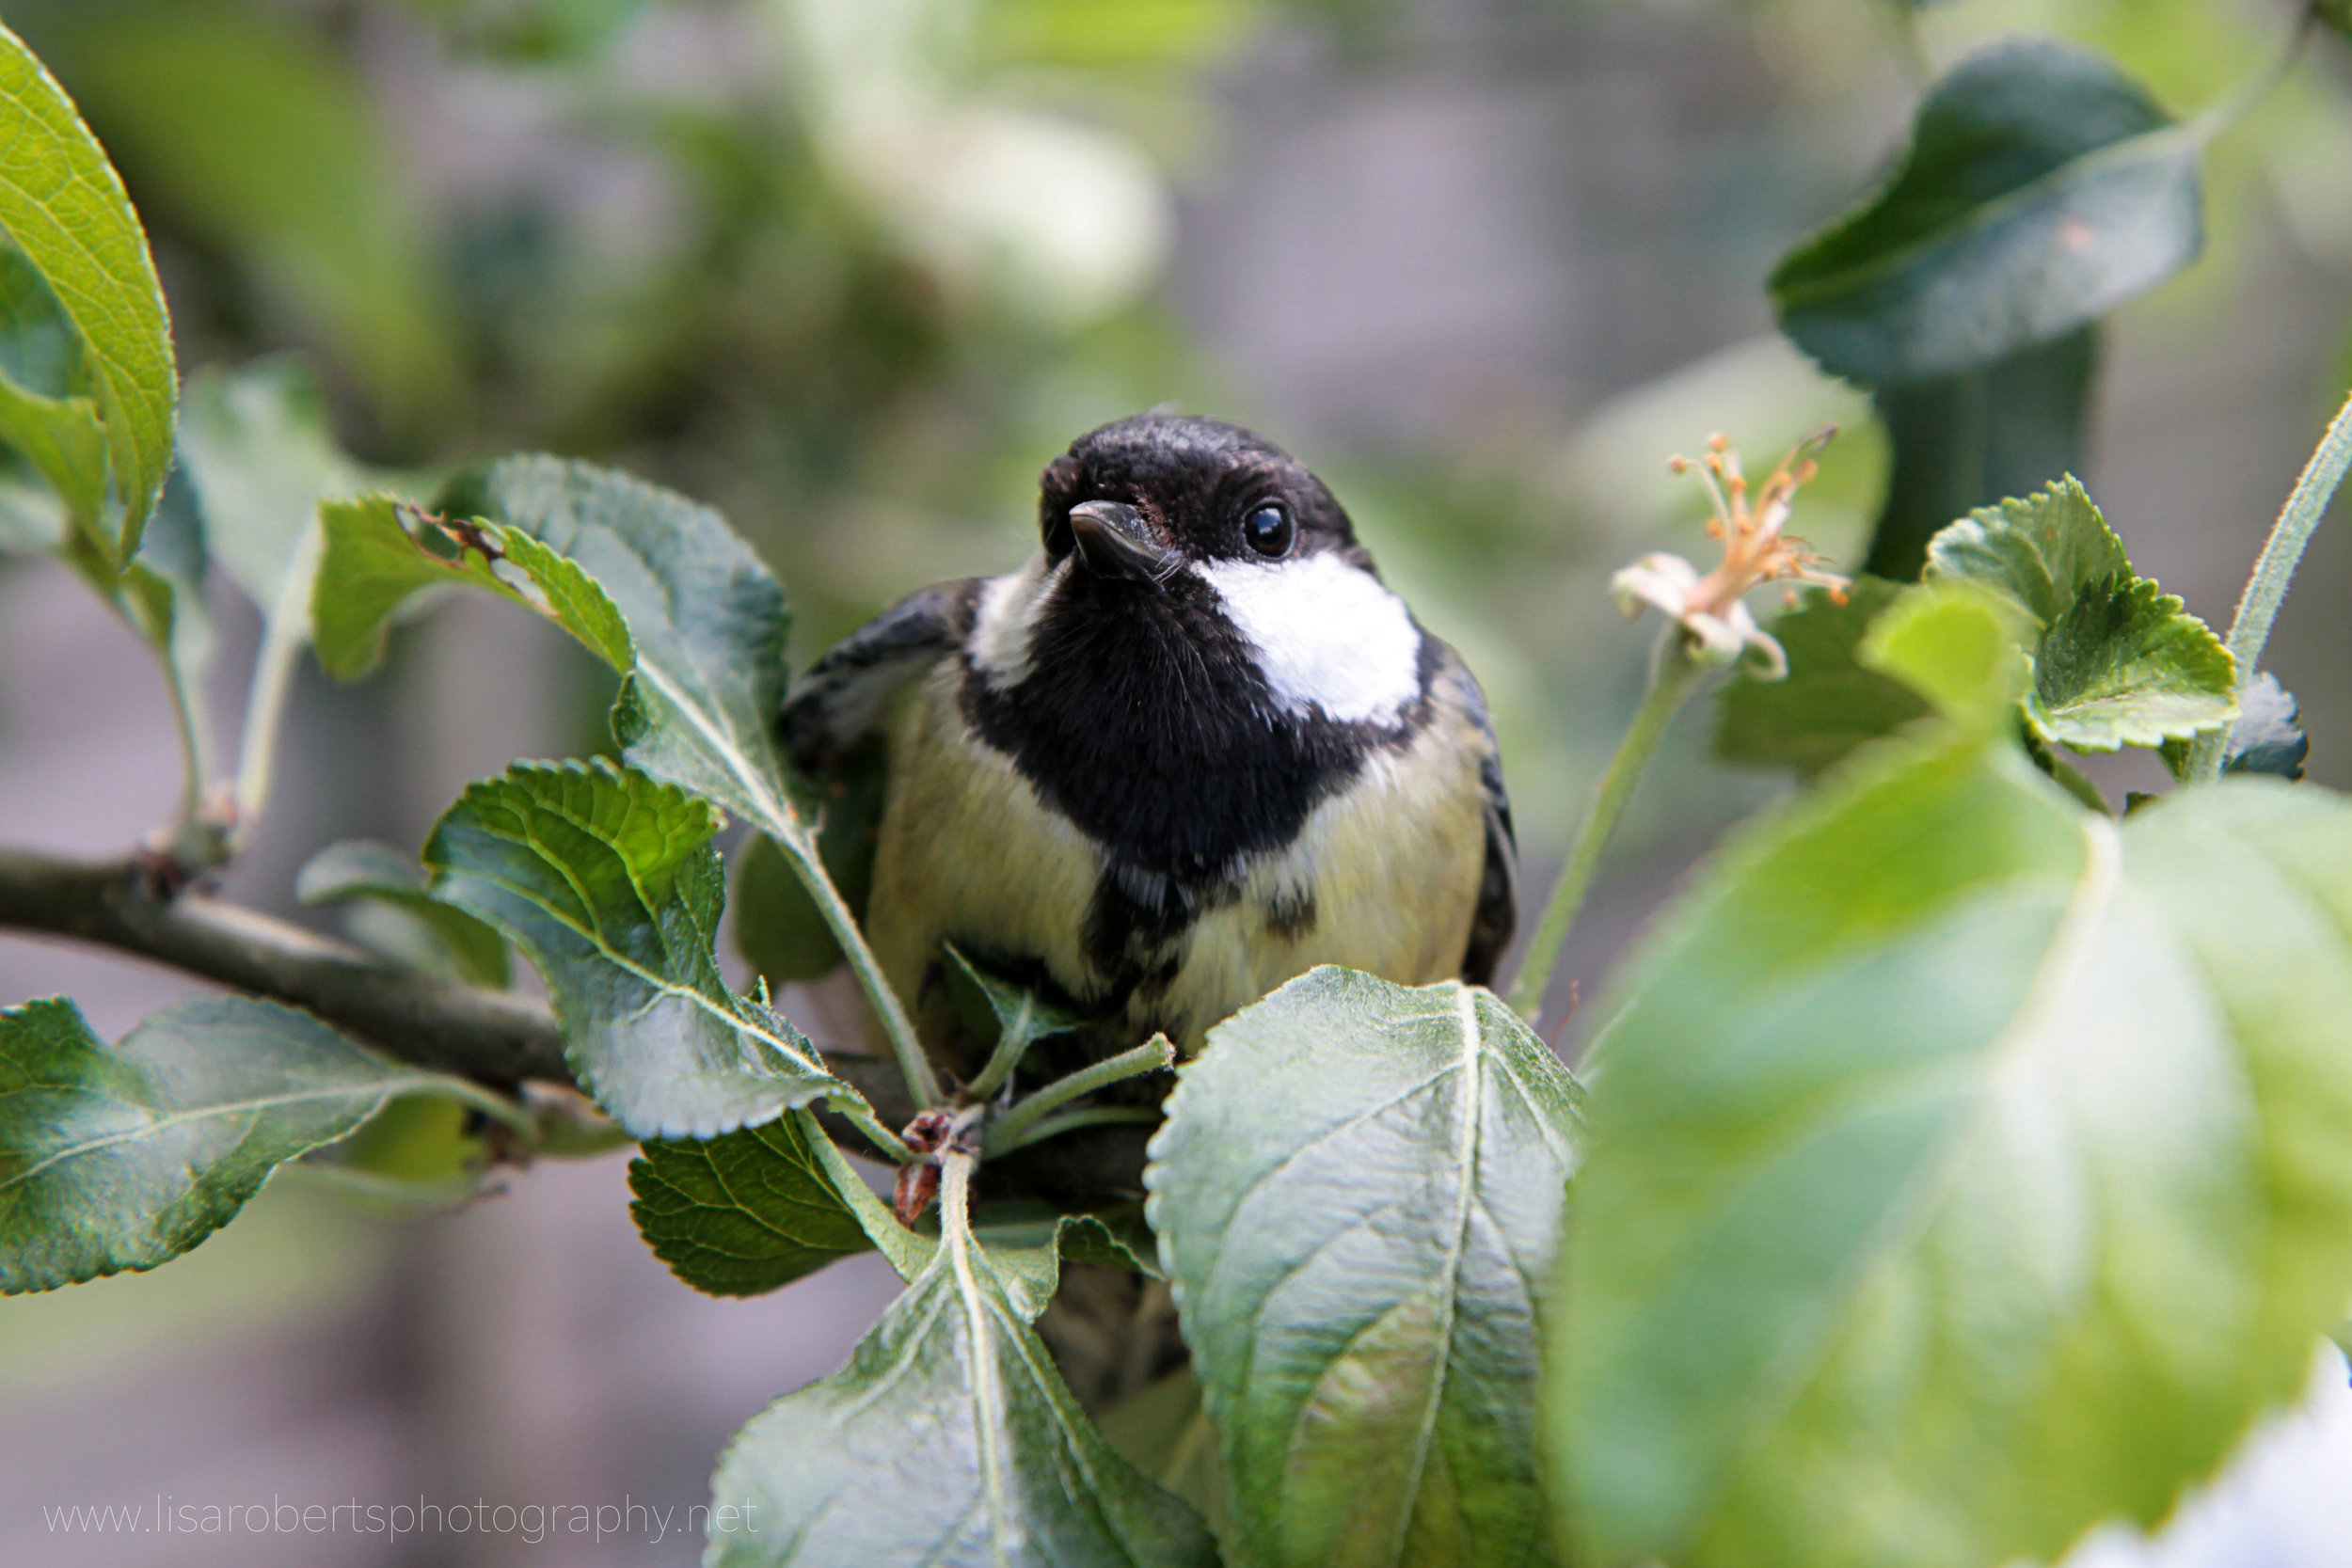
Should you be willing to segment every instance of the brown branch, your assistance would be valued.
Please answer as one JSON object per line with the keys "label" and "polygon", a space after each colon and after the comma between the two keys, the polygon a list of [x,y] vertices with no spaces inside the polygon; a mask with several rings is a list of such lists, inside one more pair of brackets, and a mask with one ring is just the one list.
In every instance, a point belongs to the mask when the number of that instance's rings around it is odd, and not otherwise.
{"label": "brown branch", "polygon": [[[0,847],[0,928],[93,943],[306,1010],[400,1060],[509,1090],[526,1078],[574,1085],[554,1019],[544,1005],[530,997],[442,982],[258,911],[193,893],[161,897],[137,861],[87,863]],[[1104,1127],[1033,1145],[988,1166],[992,1187],[1055,1198],[1096,1199],[1107,1194],[1139,1194],[1146,1128]],[[891,1062],[884,1058],[836,1054],[827,1068],[865,1094],[886,1125],[901,1126],[915,1110]],[[866,1138],[841,1118],[825,1114],[825,1129],[848,1150],[871,1156]]]}
{"label": "brown branch", "polygon": [[572,1083],[554,1020],[543,1005],[528,997],[443,983],[257,911],[189,892],[166,899],[150,891],[142,868],[133,862],[95,863],[63,860],[20,850],[0,849],[0,927],[91,942],[304,1009],[404,1061],[507,1088],[528,1078]]}

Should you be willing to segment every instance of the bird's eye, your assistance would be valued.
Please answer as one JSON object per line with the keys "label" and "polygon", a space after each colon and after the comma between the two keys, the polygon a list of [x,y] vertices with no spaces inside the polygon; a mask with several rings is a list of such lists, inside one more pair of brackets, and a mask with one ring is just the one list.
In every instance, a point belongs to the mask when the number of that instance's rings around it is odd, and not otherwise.
{"label": "bird's eye", "polygon": [[1279,559],[1289,551],[1294,540],[1295,530],[1291,517],[1283,508],[1270,504],[1256,508],[1244,518],[1243,528],[1244,538],[1253,550],[1269,559]]}

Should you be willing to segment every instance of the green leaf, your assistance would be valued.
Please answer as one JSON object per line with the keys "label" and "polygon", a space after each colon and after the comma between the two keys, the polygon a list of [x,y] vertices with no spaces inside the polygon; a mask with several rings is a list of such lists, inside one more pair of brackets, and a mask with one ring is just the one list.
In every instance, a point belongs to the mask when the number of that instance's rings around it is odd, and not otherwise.
{"label": "green leaf", "polygon": [[1925,576],[1931,581],[1971,581],[1994,589],[2023,607],[2040,624],[2026,717],[2042,739],[2083,751],[2113,751],[2126,745],[2151,746],[2225,724],[2235,713],[2233,661],[2212,630],[2152,581],[2136,577],[2123,547],[2079,483],[2070,477],[2036,495],[1980,509],[1941,531],[1931,546]]}
{"label": "green leaf", "polygon": [[1233,1535],[1216,1429],[1208,1415],[1200,1381],[1188,1365],[1104,1413],[1099,1424],[1105,1441],[1137,1469],[1194,1509],[1223,1541]]}
{"label": "green leaf", "polygon": [[783,1564],[919,1562],[959,1565],[1212,1564],[1216,1547],[1200,1521],[1111,1450],[1082,1414],[987,1254],[974,1243],[951,1173],[945,1237],[921,1272],[861,1342],[844,1370],[775,1402],[737,1434],[714,1476],[709,1568],[772,1568]]}
{"label": "green leaf", "polygon": [[803,1117],[789,1116],[707,1140],[649,1140],[628,1169],[632,1217],[652,1251],[685,1283],[707,1294],[745,1297],[778,1289],[842,1257],[872,1249],[873,1243],[856,1213],[834,1188],[827,1165],[818,1158]]}
{"label": "green leaf", "polygon": [[411,596],[422,590],[459,584],[482,588],[548,617],[617,670],[628,672],[633,660],[629,634],[619,611],[594,578],[530,534],[494,523],[453,525],[462,543],[448,556],[427,549],[403,520],[416,512],[392,497],[379,494],[326,503],[318,509],[324,541],[311,597],[312,633],[320,660],[330,673],[346,680],[366,673],[381,659],[387,622]]}
{"label": "green leaf", "polygon": [[2143,808],[2122,826],[2078,808],[2004,740],[1957,730],[1889,744],[1752,830],[1710,868],[1633,965],[1623,1008],[1595,1048],[1591,1140],[1550,1335],[1545,1428],[1582,1561],[1936,1568],[2054,1558],[2102,1519],[2153,1523],[2228,1453],[2260,1412],[2298,1393],[2315,1337],[2340,1319],[2352,1287],[2352,1169],[2341,1131],[2352,1114],[2352,807],[2311,789],[2236,780]]}
{"label": "green leaf", "polygon": [[1183,1069],[1146,1174],[1150,1212],[1222,1446],[1231,1506],[1249,1560],[1266,1565],[1526,1562],[1545,1534],[1535,1451],[1536,1305],[1549,1275],[1579,1137],[1579,1089],[1558,1059],[1491,993],[1449,983],[1416,990],[1327,966],[1295,980],[1213,1030],[1203,1053]]}
{"label": "green leaf", "polygon": [[1916,579],[1931,538],[1952,520],[2006,497],[2027,495],[2086,464],[2091,387],[2098,357],[2099,327],[2092,325],[1950,376],[1874,390],[1873,403],[1887,434],[1893,458],[1885,497],[1863,567],[1867,573],[1896,580]]}
{"label": "green leaf", "polygon": [[0,1293],[47,1290],[126,1270],[147,1270],[192,1248],[232,1217],[279,1164],[348,1133],[395,1094],[445,1082],[363,1051],[305,1014],[247,997],[210,997],[182,1003],[146,1019],[111,1050],[91,1034],[77,1006],[59,997],[0,1011]]}
{"label": "green leaf", "polygon": [[1977,734],[1989,734],[2007,727],[2027,679],[2028,663],[2020,645],[2026,619],[2006,600],[1970,582],[1918,586],[1907,592],[1872,624],[1855,653],[1862,666],[1897,678],[1928,700],[1942,716]]}
{"label": "green leaf", "polygon": [[614,717],[615,734],[636,767],[707,797],[771,835],[804,835],[772,733],[784,692],[789,618],[781,588],[749,546],[709,509],[625,475],[545,456],[500,461],[476,485],[461,485],[448,500],[452,510],[477,511],[534,537],[587,573],[618,608],[633,645],[635,665],[596,648],[627,675]]}
{"label": "green leaf", "polygon": [[106,436],[94,400],[89,395],[78,338],[63,309],[33,262],[14,246],[0,240],[0,441],[16,448],[47,483],[83,533],[96,531],[107,494]]}
{"label": "green leaf", "polygon": [[1968,58],[1934,86],[1916,115],[1911,146],[1892,180],[1858,210],[1795,248],[1776,268],[1770,284],[1784,331],[1831,372],[1876,388],[1927,380],[1983,366],[2074,330],[2179,270],[2197,255],[2202,241],[2199,127],[2174,125],[2148,94],[2100,55],[2049,39],[2000,42]]}
{"label": "green leaf", "polygon": [[606,1113],[638,1137],[706,1136],[765,1121],[821,1096],[855,1093],[826,1071],[805,1037],[768,1006],[730,993],[717,969],[713,942],[723,901],[723,872],[708,842],[720,820],[711,806],[680,789],[599,760],[590,764],[520,764],[469,787],[438,824],[424,851],[434,895],[490,923],[525,950],[547,982],[574,1069]]}
{"label": "green leaf", "polygon": [[14,33],[0,24],[0,107],[12,130],[0,143],[0,226],[41,273],[83,342],[92,401],[103,422],[120,515],[89,519],[90,534],[119,566],[133,556],[171,462],[177,383],[167,313],[143,230],[113,167],[61,88]]}
{"label": "green leaf", "polygon": [[2352,0],[2317,0],[2316,12],[2328,25],[2348,38],[2352,38]]}
{"label": "green leaf", "polygon": [[1767,628],[1786,651],[1788,668],[1784,680],[1769,681],[1745,663],[1722,690],[1713,746],[1720,759],[1752,766],[1790,767],[1809,777],[1834,765],[1857,746],[1928,713],[1930,705],[1904,682],[1859,664],[1854,654],[1868,625],[1901,593],[1901,585],[1868,577],[1854,580],[1843,604],[1819,590],[1809,592],[1798,607],[1776,617]]}
{"label": "green leaf", "polygon": [[306,905],[336,904],[369,899],[395,908],[428,930],[452,961],[458,975],[475,985],[503,990],[510,980],[506,942],[496,929],[453,905],[434,896],[427,888],[425,872],[417,859],[389,846],[368,841],[342,841],[319,851],[302,868],[295,880],[295,896]]}

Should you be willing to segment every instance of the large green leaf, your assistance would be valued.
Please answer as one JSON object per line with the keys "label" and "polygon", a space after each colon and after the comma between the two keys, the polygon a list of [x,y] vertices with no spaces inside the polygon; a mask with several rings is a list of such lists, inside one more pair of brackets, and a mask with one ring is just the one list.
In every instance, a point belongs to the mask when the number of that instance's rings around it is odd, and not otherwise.
{"label": "large green leaf", "polygon": [[1756,828],[1709,869],[1635,963],[1624,1007],[1595,1048],[1592,1138],[1549,1348],[1546,1427],[1583,1561],[1930,1568],[2048,1560],[2103,1518],[2153,1522],[2223,1457],[2261,1410],[2297,1392],[2317,1335],[2342,1318],[2352,1265],[2352,808],[2310,788],[2235,780],[2144,809],[2122,826],[2075,806],[1993,730],[1889,740]]}
{"label": "large green leaf", "polygon": [[1223,1449],[1230,1504],[1251,1561],[1265,1564],[1523,1563],[1544,1537],[1535,1449],[1536,1307],[1549,1279],[1578,1136],[1580,1090],[1556,1057],[1491,993],[1449,983],[1416,990],[1327,966],[1292,982],[1214,1030],[1202,1055],[1183,1069],[1147,1172],[1151,1214]]}
{"label": "large green leaf", "polygon": [[1956,374],[2074,330],[2187,264],[2202,245],[2199,128],[2174,125],[2153,101],[2101,55],[2044,38],[2000,42],[1970,57],[1936,84],[1917,112],[1911,147],[1891,181],[1862,207],[1790,252],[1770,282],[1784,331],[1831,372],[1876,388]]}
{"label": "large green leaf", "polygon": [[303,866],[294,882],[297,899],[308,905],[342,904],[362,901],[390,907],[429,932],[454,976],[481,986],[503,989],[510,979],[505,940],[490,926],[429,892],[425,873],[416,858],[382,843],[342,840],[321,850]]}
{"label": "large green leaf", "polygon": [[146,1019],[111,1050],[91,1034],[77,1006],[59,998],[0,1010],[0,1293],[46,1290],[121,1271],[149,1269],[190,1249],[231,1218],[280,1163],[345,1135],[396,1094],[448,1085],[439,1076],[397,1065],[354,1045],[306,1014],[247,997],[212,997],[183,1002]]}
{"label": "large green leaf", "polygon": [[1931,581],[1973,581],[2005,594],[2031,614],[2038,625],[2032,685],[2026,695],[2026,718],[2043,740],[2083,751],[2112,751],[2125,745],[2152,746],[2224,724],[2235,714],[2233,661],[2212,630],[2152,581],[2136,577],[2122,546],[2079,483],[2070,477],[2033,496],[1978,510],[1941,531],[1931,545],[1925,576]]}
{"label": "large green leaf", "polygon": [[903,1294],[861,1342],[844,1370],[773,1403],[734,1438],[714,1476],[709,1568],[772,1568],[784,1564],[938,1564],[945,1568],[1066,1568],[1081,1564],[1214,1564],[1216,1551],[1201,1522],[1116,1454],[1085,1418],[989,1256],[974,1242],[952,1172],[943,1240]]}
{"label": "large green leaf", "polygon": [[1785,679],[1768,680],[1745,666],[1722,689],[1714,741],[1716,753],[1725,760],[1750,765],[1791,767],[1809,777],[1836,763],[1857,746],[1929,712],[1928,704],[1904,683],[1858,663],[1854,653],[1869,625],[1900,592],[1900,585],[1867,577],[1854,581],[1842,601],[1816,589],[1795,608],[1776,617],[1767,627],[1787,652],[1788,669]]}
{"label": "large green leaf", "polygon": [[435,895],[496,926],[528,953],[548,983],[572,1066],[607,1113],[637,1136],[707,1136],[772,1118],[820,1096],[855,1094],[826,1071],[804,1036],[761,1002],[730,993],[718,971],[713,944],[723,901],[722,866],[708,842],[720,820],[711,806],[682,790],[599,760],[590,764],[516,764],[504,776],[473,784],[443,817],[424,849]]}
{"label": "large green leaf", "polygon": [[1954,519],[2008,497],[2026,495],[2086,466],[2091,386],[2098,356],[2099,327],[2089,325],[2048,342],[2022,348],[1997,360],[1942,378],[1875,389],[1871,399],[1887,434],[1892,459],[1885,496],[1862,570],[1897,581],[1918,578],[1930,539]]}
{"label": "large green leaf", "polygon": [[60,87],[15,34],[0,24],[0,108],[11,129],[0,141],[0,226],[41,273],[82,341],[92,399],[103,425],[119,515],[90,518],[90,534],[119,566],[132,557],[171,463],[177,383],[167,312],[142,228],[110,163]]}
{"label": "large green leaf", "polygon": [[0,441],[16,449],[48,484],[74,526],[86,533],[96,531],[107,492],[106,435],[95,401],[88,393],[83,356],[73,325],[38,269],[21,250],[0,239]]}

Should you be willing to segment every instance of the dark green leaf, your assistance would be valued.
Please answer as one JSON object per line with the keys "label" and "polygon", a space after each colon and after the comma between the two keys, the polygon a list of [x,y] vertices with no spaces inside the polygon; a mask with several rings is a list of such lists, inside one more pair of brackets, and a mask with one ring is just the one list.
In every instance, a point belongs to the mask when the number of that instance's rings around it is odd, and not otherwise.
{"label": "dark green leaf", "polygon": [[1913,580],[1919,576],[1930,539],[1951,521],[2007,497],[2027,495],[2067,473],[2081,471],[2088,452],[2090,392],[2098,356],[2099,328],[2092,325],[1951,376],[1874,390],[1873,401],[1887,434],[1893,458],[1886,494],[1863,570],[1893,580]]}
{"label": "dark green leaf", "polygon": [[853,1093],[825,1070],[804,1036],[765,1005],[730,993],[717,969],[713,944],[723,900],[722,868],[708,842],[720,820],[714,809],[681,789],[600,761],[586,765],[516,765],[503,777],[473,784],[439,823],[425,849],[435,895],[491,923],[528,952],[548,986],[574,1069],[608,1114],[637,1136],[706,1136],[761,1122],[821,1096]]}
{"label": "dark green leaf", "polygon": [[493,927],[427,891],[425,873],[417,859],[387,845],[366,841],[346,841],[328,846],[305,864],[296,878],[295,892],[300,902],[312,905],[371,900],[394,907],[430,931],[461,977],[475,984],[502,990],[509,981],[506,942]]}
{"label": "dark green leaf", "polygon": [[1104,1442],[1075,1403],[988,1255],[974,1243],[951,1184],[945,1238],[905,1292],[865,1338],[843,1371],[773,1403],[736,1436],[713,1479],[710,1568],[772,1568],[784,1564],[939,1564],[946,1568],[1071,1568],[1083,1564],[1211,1564],[1217,1559],[1207,1530],[1182,1504],[1143,1478]]}
{"label": "dark green leaf", "polygon": [[481,588],[549,617],[618,671],[629,670],[633,657],[628,629],[618,610],[586,573],[528,533],[497,524],[463,525],[468,544],[445,556],[426,549],[405,520],[419,515],[390,496],[373,495],[320,505],[323,546],[311,598],[312,633],[320,660],[332,674],[347,679],[367,672],[382,657],[386,623],[405,601],[421,590],[461,583]]}
{"label": "dark green leaf", "polygon": [[2324,22],[2343,35],[2352,39],[2352,0],[2317,0],[2317,13]]}
{"label": "dark green leaf", "polygon": [[394,1095],[444,1082],[365,1052],[305,1014],[247,997],[213,997],[183,1002],[144,1021],[111,1050],[94,1037],[72,1003],[52,998],[0,1011],[0,1293],[45,1290],[126,1270],[149,1269],[192,1248],[232,1217],[279,1164],[348,1133]]}
{"label": "dark green leaf", "polygon": [[2140,810],[2122,825],[2077,808],[1994,731],[1894,740],[1753,830],[1711,868],[1635,964],[1626,1004],[1595,1049],[1593,1130],[1548,1363],[1547,1435],[1565,1483],[1558,1501],[1592,1561],[1932,1568],[2051,1559],[2104,1518],[2153,1523],[2230,1450],[2258,1413],[2301,1388],[2312,1343],[2352,1295],[2352,1176],[2340,1132],[2352,1113],[2352,809],[2318,792],[2234,781]]}
{"label": "dark green leaf", "polygon": [[1292,982],[1213,1030],[1204,1053],[1183,1069],[1147,1172],[1151,1214],[1222,1446],[1231,1506],[1250,1560],[1267,1565],[1526,1562],[1545,1539],[1535,1451],[1536,1301],[1549,1274],[1578,1135],[1580,1090],[1553,1054],[1491,993],[1449,983],[1414,990],[1327,966]]}
{"label": "dark green leaf", "polygon": [[649,1140],[629,1168],[630,1212],[648,1245],[684,1282],[708,1294],[744,1296],[773,1291],[848,1255],[870,1250],[873,1243],[854,1212],[834,1189],[829,1168],[814,1151],[803,1117],[790,1116],[707,1140]]}
{"label": "dark green leaf", "polygon": [[1798,607],[1776,617],[1767,628],[1781,643],[1788,657],[1788,676],[1778,681],[1764,680],[1747,664],[1724,689],[1719,705],[1714,751],[1724,760],[1756,766],[1790,767],[1810,777],[1840,760],[1855,747],[1928,713],[1928,704],[1904,683],[1858,663],[1855,651],[1869,623],[1900,593],[1900,585],[1871,578],[1856,578],[1842,604],[1821,591],[1810,592]]}
{"label": "dark green leaf", "polygon": [[2031,614],[2040,626],[2026,717],[2043,740],[2083,751],[2112,751],[2125,745],[2151,746],[2216,727],[2234,715],[2233,660],[2210,629],[2152,581],[2135,577],[2123,547],[2080,484],[2071,477],[2032,497],[1980,509],[1941,531],[1931,546],[1926,575],[1931,581],[1972,581],[2002,593]]}
{"label": "dark green leaf", "polygon": [[1890,182],[1859,209],[1788,254],[1770,283],[1784,331],[1830,371],[1873,388],[1953,375],[2075,330],[2186,265],[2202,245],[2198,128],[2174,125],[2150,97],[2100,55],[2049,39],[2000,42],[1969,58],[1935,85],[1918,112],[1909,150]]}
{"label": "dark green leaf", "polygon": [[11,130],[0,142],[0,226],[40,271],[82,341],[91,397],[103,426],[119,515],[88,518],[89,534],[118,566],[132,557],[171,463],[177,381],[167,309],[142,229],[111,164],[56,83],[11,31],[0,25],[0,104]]}

